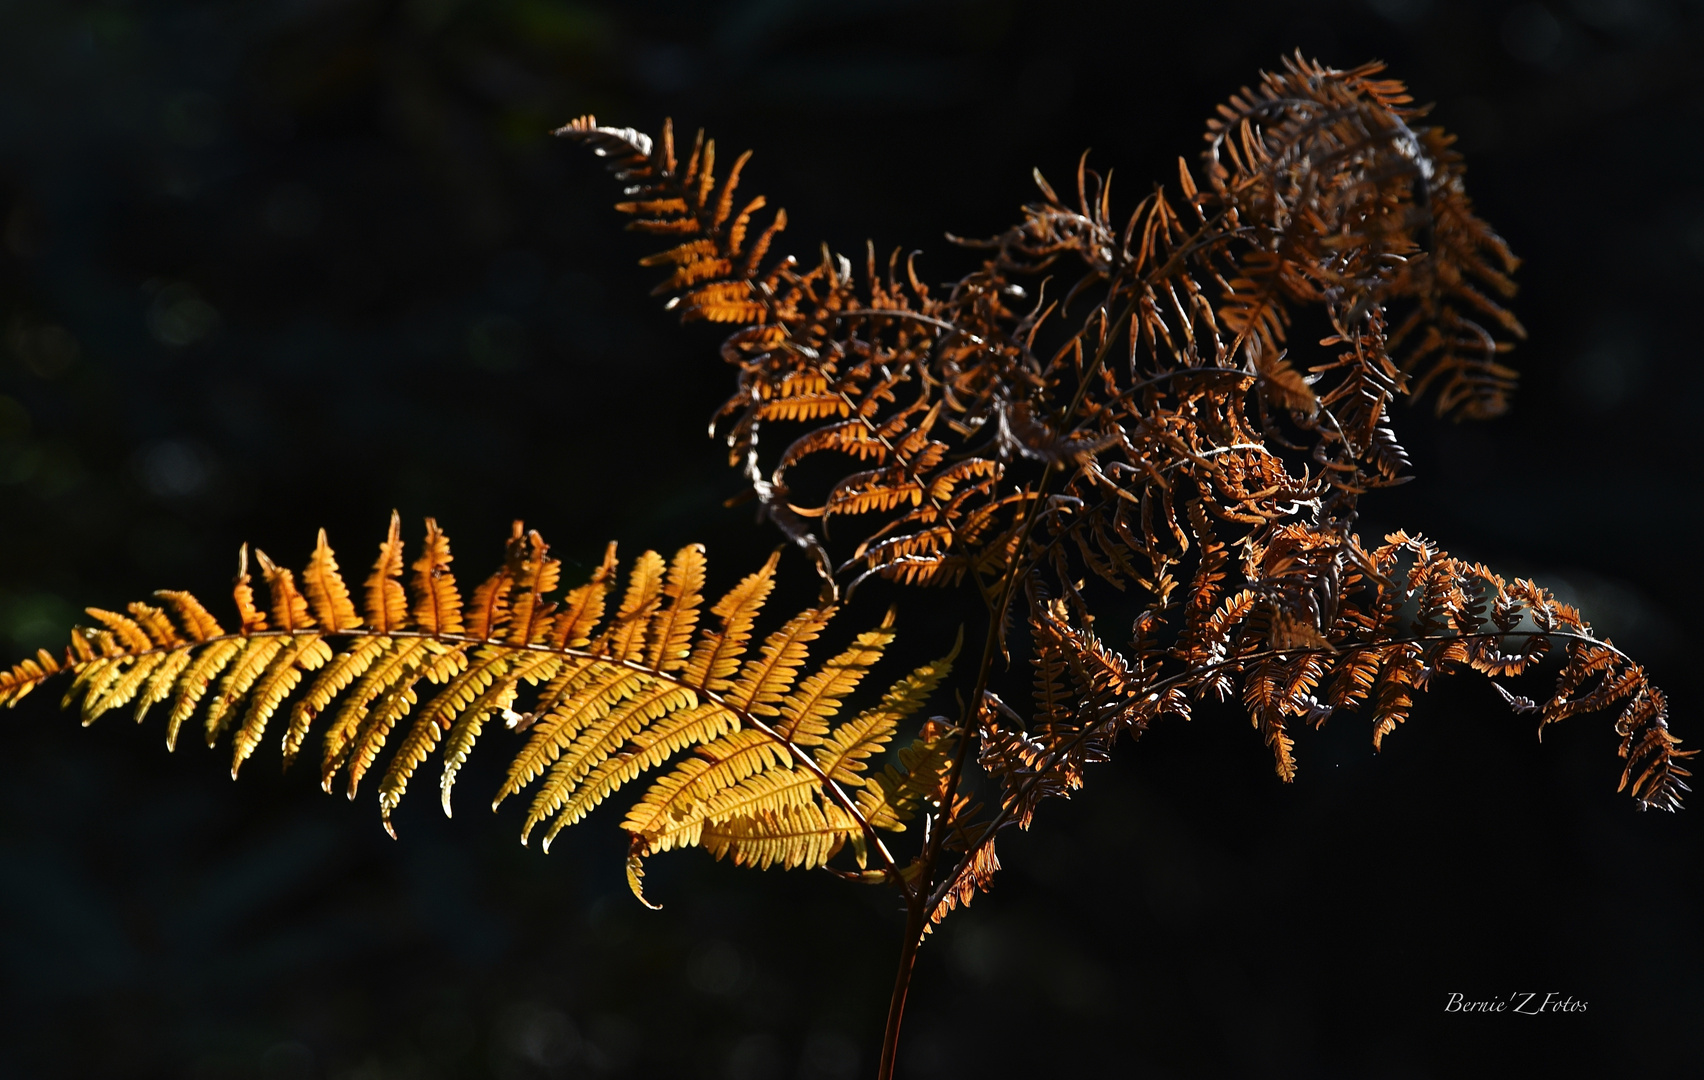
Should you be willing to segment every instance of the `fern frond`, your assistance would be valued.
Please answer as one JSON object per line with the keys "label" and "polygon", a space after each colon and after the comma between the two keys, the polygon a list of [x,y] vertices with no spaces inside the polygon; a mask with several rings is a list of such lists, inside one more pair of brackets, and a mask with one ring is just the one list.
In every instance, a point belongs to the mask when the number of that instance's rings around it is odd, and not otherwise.
{"label": "fern frond", "polygon": [[[851,793],[863,787],[865,766],[945,675],[950,657],[900,680],[875,707],[836,725],[844,704],[893,639],[893,613],[827,662],[812,663],[809,650],[836,614],[833,606],[806,609],[751,648],[757,620],[774,586],[777,555],[711,607],[714,626],[700,626],[707,567],[702,546],[685,547],[668,560],[648,551],[630,569],[620,607],[606,618],[604,600],[617,571],[613,545],[591,579],[555,601],[561,571],[540,536],[514,524],[501,568],[477,588],[465,611],[450,570],[449,540],[430,519],[408,591],[401,584],[405,555],[394,514],[357,610],[323,530],[300,576],[254,551],[270,597],[265,612],[255,603],[243,548],[235,592],[240,629],[225,632],[190,594],[169,592],[120,612],[91,608],[92,628],[77,628],[63,659],[44,652],[0,674],[0,703],[11,705],[52,676],[70,675],[66,706],[80,705],[86,721],[133,703],[139,718],[155,704],[171,702],[167,743],[199,712],[210,745],[230,732],[233,777],[259,747],[274,716],[290,717],[281,741],[285,765],[297,756],[316,723],[328,714],[320,779],[328,792],[340,773],[350,797],[376,771],[382,824],[394,836],[395,814],[414,776],[436,756],[443,760],[439,794],[447,815],[456,779],[493,716],[531,731],[513,759],[497,801],[537,784],[522,833],[548,822],[544,844],[643,773],[675,763],[627,814],[635,891],[646,854],[711,841],[712,851],[752,865],[820,866],[850,842],[862,866],[876,834]],[[528,686],[537,689],[532,712],[515,711]]]}
{"label": "fern frond", "polygon": [[[342,766],[352,740],[361,729],[371,706],[389,691],[399,681],[414,675],[428,651],[429,638],[409,636],[396,638],[384,637],[380,653],[367,667],[343,701],[325,734],[321,770],[322,787],[329,792],[333,778]],[[327,699],[336,694],[334,689]]]}
{"label": "fern frond", "polygon": [[775,742],[757,728],[743,728],[699,748],[697,756],[684,759],[657,779],[628,813],[623,828],[646,841],[645,853],[655,853],[696,844],[708,811],[709,801],[716,793],[779,763],[783,759]]}
{"label": "fern frond", "polygon": [[[292,708],[290,724],[283,741],[284,768],[288,768],[294,761],[313,723],[338,695],[357,679],[361,678],[378,658],[392,648],[393,640],[382,633],[359,639],[348,649],[335,655],[324,666],[306,693],[300,697]],[[405,613],[399,623],[405,624]]]}
{"label": "fern frond", "polygon": [[787,225],[784,211],[776,211],[750,248],[744,244],[755,215],[767,205],[762,195],[751,199],[735,214],[735,194],[750,152],[741,155],[719,183],[715,175],[716,142],[704,140],[702,131],[683,171],[675,157],[672,124],[665,122],[660,147],[635,130],[600,127],[592,116],[584,116],[558,129],[555,133],[591,147],[625,186],[628,199],[615,205],[618,211],[633,216],[629,229],[679,239],[671,248],[642,260],[645,265],[673,265],[673,272],[652,294],[669,296],[668,308],[679,311],[683,319],[726,323],[764,322],[768,312],[763,291],[754,285],[773,236]]}
{"label": "fern frond", "polygon": [[[558,812],[593,768],[623,747],[644,727],[679,710],[692,708],[699,703],[694,689],[665,680],[647,680],[639,683],[632,695],[594,722],[585,725],[580,734],[550,769],[535,796],[522,831],[523,841],[535,825]],[[560,822],[547,833],[544,843],[546,848],[565,822]]]}
{"label": "fern frond", "polygon": [[775,705],[788,693],[807,657],[810,643],[816,639],[836,612],[830,607],[804,611],[767,638],[761,648],[761,656],[748,662],[725,696],[731,707],[748,710],[754,715],[777,716],[781,712]]}
{"label": "fern frond", "polygon": [[893,639],[894,608],[890,610],[878,629],[859,635],[853,646],[830,660],[818,671],[809,676],[782,703],[776,729],[781,736],[798,745],[812,745],[820,742],[828,732],[828,718],[837,713],[845,697],[856,688]]}
{"label": "fern frond", "polygon": [[700,843],[717,858],[730,857],[734,864],[765,869],[778,864],[787,869],[823,866],[838,853],[855,830],[848,816],[836,806],[824,807],[811,802],[732,816],[706,825]]}

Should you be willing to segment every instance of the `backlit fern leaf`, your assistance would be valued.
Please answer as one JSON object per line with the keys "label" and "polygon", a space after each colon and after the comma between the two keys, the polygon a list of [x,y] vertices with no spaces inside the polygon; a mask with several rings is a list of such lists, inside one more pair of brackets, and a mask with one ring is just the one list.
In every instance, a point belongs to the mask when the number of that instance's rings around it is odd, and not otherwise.
{"label": "backlit fern leaf", "polygon": [[[658,780],[629,817],[629,828],[639,836],[634,850],[639,856],[699,841],[725,824],[747,818],[749,829],[762,831],[766,822],[791,821],[789,828],[802,827],[792,812],[815,808],[814,822],[803,834],[825,843],[830,824],[847,820],[843,807],[825,798],[824,782],[866,789],[858,798],[861,812],[882,805],[882,789],[865,781],[866,759],[886,748],[900,722],[915,714],[950,670],[958,649],[917,669],[890,688],[879,704],[840,724],[814,748],[815,769],[798,768],[794,761],[777,756],[770,741],[737,735],[706,751],[706,762],[689,760]],[[860,867],[865,864],[864,836],[851,834],[840,824],[841,838],[855,843]],[[738,830],[722,834],[730,851],[740,851]],[[890,813],[880,816],[896,832],[899,819]],[[801,852],[800,858],[787,865],[817,865]],[[766,843],[775,841],[780,834],[765,834]],[[754,841],[759,834],[751,831],[745,838]]]}
{"label": "backlit fern leaf", "polygon": [[[231,731],[234,773],[261,743],[271,718],[289,705],[281,746],[288,766],[317,725],[325,727],[321,779],[328,792],[340,774],[352,798],[366,774],[379,772],[379,805],[386,830],[413,777],[437,753],[443,760],[440,792],[446,815],[455,780],[493,716],[531,734],[514,759],[497,801],[539,783],[522,834],[548,820],[546,842],[628,783],[692,747],[699,749],[658,779],[627,817],[634,853],[629,877],[637,886],[643,855],[699,843],[742,864],[818,867],[851,842],[863,867],[873,843],[888,871],[895,868],[859,804],[867,758],[881,750],[948,671],[949,657],[896,683],[877,706],[835,726],[841,707],[893,639],[893,614],[826,663],[811,664],[810,647],[836,614],[833,605],[805,610],[751,648],[755,623],[774,585],[775,557],[712,605],[715,626],[699,626],[706,566],[702,547],[689,545],[667,562],[651,551],[634,562],[619,609],[605,619],[605,598],[617,572],[613,545],[590,581],[554,601],[561,571],[540,536],[515,523],[502,564],[465,606],[451,574],[448,540],[432,521],[406,590],[402,584],[404,553],[395,516],[363,591],[365,616],[358,612],[323,531],[301,576],[254,552],[269,596],[265,612],[255,604],[244,547],[235,590],[240,630],[226,631],[186,592],[162,592],[121,612],[90,608],[93,627],[77,629],[63,658],[44,652],[0,674],[0,703],[12,705],[49,677],[71,675],[66,705],[81,705],[85,723],[128,704],[140,715],[169,702],[168,739],[199,710],[210,744]],[[533,712],[514,709],[527,687],[537,688]]]}
{"label": "backlit fern leaf", "polygon": [[778,864],[787,869],[812,868],[826,864],[857,832],[850,817],[837,806],[806,802],[722,818],[705,825],[700,844],[718,858],[729,856],[736,865],[747,865],[765,869]]}

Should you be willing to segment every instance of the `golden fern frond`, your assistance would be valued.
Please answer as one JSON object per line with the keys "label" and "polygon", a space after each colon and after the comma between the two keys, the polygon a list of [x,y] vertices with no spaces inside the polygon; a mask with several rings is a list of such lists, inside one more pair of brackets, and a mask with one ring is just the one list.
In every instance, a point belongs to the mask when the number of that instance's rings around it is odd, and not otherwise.
{"label": "golden fern frond", "polygon": [[[837,724],[841,708],[893,640],[893,612],[828,661],[812,664],[809,650],[836,614],[833,605],[804,610],[752,648],[755,624],[774,586],[777,555],[710,607],[714,625],[700,626],[707,566],[702,546],[688,545],[668,560],[651,551],[634,561],[617,611],[605,617],[605,600],[618,571],[613,544],[590,580],[555,601],[561,568],[540,536],[515,523],[502,565],[464,604],[451,575],[449,541],[432,520],[406,589],[400,528],[394,514],[357,608],[323,530],[300,575],[255,551],[268,602],[256,604],[245,545],[234,592],[240,628],[228,632],[187,592],[162,592],[121,612],[90,608],[91,627],[77,628],[63,657],[43,652],[0,674],[0,704],[13,705],[49,677],[71,675],[66,706],[80,705],[85,724],[126,705],[140,718],[155,704],[169,705],[168,746],[184,723],[199,714],[210,746],[230,732],[233,776],[261,744],[274,716],[289,717],[280,741],[286,767],[324,719],[321,782],[328,792],[340,775],[351,798],[369,773],[378,775],[380,814],[387,831],[411,780],[436,755],[442,759],[440,796],[447,815],[455,780],[493,716],[530,735],[512,761],[496,802],[538,783],[522,833],[549,821],[545,843],[627,784],[692,747],[698,751],[658,779],[626,816],[634,853],[628,872],[637,892],[645,854],[696,844],[749,865],[820,866],[850,843],[863,867],[873,843],[887,872],[895,869],[859,802],[870,803],[866,765],[947,674],[952,656],[924,666],[891,687],[878,705]],[[527,686],[537,689],[531,712],[514,708]],[[899,828],[899,817],[884,797],[883,827]]]}
{"label": "golden fern frond", "polygon": [[623,827],[637,838],[643,838],[645,854],[660,852],[697,843],[706,816],[693,814],[694,809],[707,809],[708,799],[716,793],[779,763],[778,747],[759,729],[740,730],[699,748],[697,755],[685,759],[657,780],[629,811]]}
{"label": "golden fern frond", "polygon": [[747,709],[755,715],[776,716],[781,713],[776,705],[792,687],[807,657],[810,643],[816,639],[835,613],[835,608],[828,606],[802,612],[768,637],[761,648],[761,656],[747,663],[725,697],[732,707]]}
{"label": "golden fern frond", "polygon": [[790,741],[802,745],[819,744],[829,731],[827,720],[838,711],[845,696],[851,693],[881,656],[894,637],[892,627],[896,611],[890,608],[880,627],[859,636],[852,647],[835,657],[806,679],[793,693],[789,694],[780,707],[781,719],[776,730]]}
{"label": "golden fern frond", "polygon": [[[584,725],[579,735],[551,767],[534,798],[522,831],[523,842],[535,825],[555,815],[572,796],[591,771],[627,744],[631,737],[650,724],[682,709],[694,707],[699,702],[693,689],[666,679],[651,679],[640,676],[622,688],[628,696],[618,702],[609,701],[612,695],[605,693],[597,700],[606,705],[603,715]],[[566,821],[554,825],[544,838],[546,848]]]}
{"label": "golden fern frond", "polygon": [[[707,746],[657,779],[629,814],[624,827],[635,836],[629,856],[638,861],[651,854],[695,844],[708,847],[719,857],[732,854],[737,862],[782,863],[788,867],[819,865],[851,841],[861,867],[865,864],[875,808],[886,830],[902,831],[902,816],[888,809],[891,800],[879,781],[864,777],[865,759],[887,746],[898,723],[916,712],[950,671],[960,643],[947,656],[920,667],[893,685],[879,704],[833,729],[810,756],[780,754],[763,730],[740,730]],[[848,680],[847,661],[891,634],[887,620],[880,630],[862,636],[857,644],[807,679],[805,693]],[[821,715],[829,718],[839,709],[816,697]],[[842,784],[857,792],[856,806],[849,805]],[[768,655],[750,666],[767,665]]]}
{"label": "golden fern frond", "polygon": [[860,811],[877,827],[898,833],[922,806],[938,807],[945,801],[947,782],[954,752],[959,742],[956,730],[938,721],[932,720],[923,725],[921,732],[910,745],[900,750],[898,766],[888,764],[883,772],[868,779],[858,796]]}
{"label": "golden fern frond", "polygon": [[824,866],[857,831],[850,817],[838,807],[807,803],[737,815],[715,821],[705,826],[700,843],[718,859],[728,855],[736,865],[755,866],[764,870],[777,863],[788,869]]}

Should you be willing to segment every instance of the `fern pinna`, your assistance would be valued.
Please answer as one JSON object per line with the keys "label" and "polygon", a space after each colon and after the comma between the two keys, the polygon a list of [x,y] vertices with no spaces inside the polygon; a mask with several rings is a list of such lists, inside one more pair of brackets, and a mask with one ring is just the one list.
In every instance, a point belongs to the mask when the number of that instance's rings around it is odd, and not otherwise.
{"label": "fern pinna", "polygon": [[[998,237],[961,243],[981,264],[948,286],[926,285],[915,257],[865,255],[863,272],[826,249],[812,264],[770,254],[788,219],[736,193],[749,153],[718,177],[715,144],[700,135],[682,161],[667,124],[659,140],[582,117],[559,132],[602,155],[626,190],[617,208],[668,246],[642,262],[669,269],[657,291],[682,318],[731,326],[721,351],[737,378],[713,425],[761,510],[815,566],[824,599],[748,650],[776,557],[702,615],[703,553],[641,557],[615,614],[604,617],[615,561],[555,602],[559,570],[536,535],[515,529],[503,567],[462,607],[442,535],[431,524],[407,596],[395,523],[356,612],[323,539],[300,579],[256,555],[272,599],[269,615],[255,608],[245,567],[236,586],[239,628],[227,633],[186,593],[95,616],[63,659],[44,653],[0,681],[7,704],[63,669],[87,721],[119,705],[169,704],[168,743],[202,703],[209,742],[230,730],[236,768],[293,695],[282,745],[288,763],[326,712],[322,778],[354,790],[392,742],[378,791],[386,821],[415,771],[441,747],[443,802],[488,719],[525,734],[497,801],[536,784],[522,836],[547,823],[545,841],[649,769],[663,769],[627,815],[634,891],[645,855],[694,844],[755,866],[813,866],[898,889],[909,914],[880,1063],[890,1077],[915,953],[929,926],[991,885],[1000,831],[1030,826],[1043,799],[1071,794],[1116,741],[1210,698],[1240,701],[1285,782],[1296,776],[1295,733],[1345,710],[1364,712],[1380,748],[1436,677],[1474,670],[1541,728],[1579,712],[1617,708],[1623,786],[1641,808],[1677,809],[1688,773],[1661,694],[1642,669],[1538,584],[1505,578],[1402,531],[1368,542],[1356,531],[1361,496],[1413,478],[1390,416],[1396,400],[1429,394],[1438,415],[1477,420],[1504,412],[1516,378],[1502,357],[1525,330],[1505,306],[1517,260],[1471,206],[1452,141],[1377,64],[1334,70],[1298,56],[1231,98],[1207,124],[1204,158],[1115,218],[1111,182],[1080,161],[1067,198],[1036,173],[1040,198]],[[958,647],[847,720],[842,704],[892,638],[892,617],[804,676],[807,650],[842,602],[872,581],[956,590],[982,636],[955,718],[930,718],[881,771],[868,768],[946,675]],[[1514,681],[1558,653],[1552,688],[1529,696]],[[907,855],[883,841],[919,811],[926,820]],[[539,688],[528,711],[515,709],[522,682]],[[441,688],[420,706],[421,680]]]}

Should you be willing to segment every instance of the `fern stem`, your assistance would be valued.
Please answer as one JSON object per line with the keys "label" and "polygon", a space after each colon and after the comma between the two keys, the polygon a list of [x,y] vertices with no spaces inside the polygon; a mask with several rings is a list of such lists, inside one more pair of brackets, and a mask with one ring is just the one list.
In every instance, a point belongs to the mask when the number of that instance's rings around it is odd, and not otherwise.
{"label": "fern stem", "polygon": [[907,922],[894,987],[886,1020],[877,1080],[892,1080],[896,1063],[899,1035],[909,988],[929,909],[920,895],[912,894],[907,897],[908,907]]}

